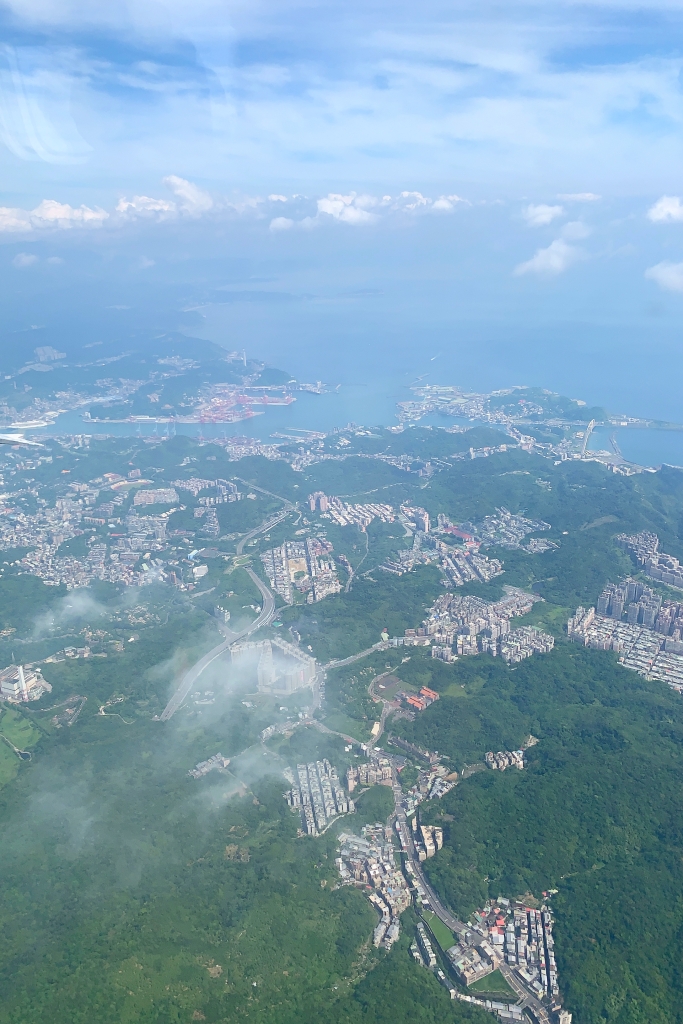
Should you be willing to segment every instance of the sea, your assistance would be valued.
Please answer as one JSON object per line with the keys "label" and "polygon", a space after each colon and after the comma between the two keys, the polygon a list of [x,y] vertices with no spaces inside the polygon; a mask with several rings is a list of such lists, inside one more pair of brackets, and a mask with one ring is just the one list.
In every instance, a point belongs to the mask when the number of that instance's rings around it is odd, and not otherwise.
{"label": "sea", "polygon": [[[353,423],[367,427],[397,425],[397,403],[412,398],[411,387],[420,384],[458,385],[468,391],[483,392],[518,385],[539,386],[607,409],[610,413],[683,423],[683,394],[679,383],[683,374],[683,348],[675,337],[658,337],[658,359],[644,358],[642,335],[600,330],[593,325],[579,330],[576,324],[554,325],[550,341],[550,330],[462,323],[458,330],[437,330],[432,326],[418,337],[413,326],[351,319],[346,315],[306,322],[298,316],[288,323],[281,307],[273,311],[270,323],[234,322],[234,310],[218,303],[203,307],[201,324],[187,333],[215,341],[229,349],[246,348],[248,355],[280,368],[304,382],[323,381],[333,389],[323,394],[296,392],[296,401],[288,406],[271,406],[249,419],[235,424],[123,424],[86,424],[78,411],[61,415],[49,433],[165,436],[170,431],[208,439],[244,435],[267,442],[275,434],[310,430],[325,432]],[[683,431],[621,428],[593,431],[590,450],[609,449],[612,434],[625,458],[641,466],[683,465]],[[422,419],[422,425],[443,426],[456,422],[438,416]]]}

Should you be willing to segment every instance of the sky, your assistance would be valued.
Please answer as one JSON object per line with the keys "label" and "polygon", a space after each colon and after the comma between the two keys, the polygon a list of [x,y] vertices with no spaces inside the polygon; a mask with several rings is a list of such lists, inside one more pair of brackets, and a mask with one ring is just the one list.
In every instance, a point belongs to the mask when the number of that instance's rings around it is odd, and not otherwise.
{"label": "sky", "polygon": [[352,0],[345,2],[124,0],[13,0],[0,6],[0,285],[6,330],[70,321],[74,330],[96,333],[106,309],[128,306],[146,323],[177,324],[305,375],[364,378],[408,370],[414,357],[435,361],[473,387],[524,382],[587,392],[589,399],[652,415],[656,405],[683,422],[683,401],[674,382],[683,365],[679,326],[683,300],[683,50],[683,1],[554,3]]}

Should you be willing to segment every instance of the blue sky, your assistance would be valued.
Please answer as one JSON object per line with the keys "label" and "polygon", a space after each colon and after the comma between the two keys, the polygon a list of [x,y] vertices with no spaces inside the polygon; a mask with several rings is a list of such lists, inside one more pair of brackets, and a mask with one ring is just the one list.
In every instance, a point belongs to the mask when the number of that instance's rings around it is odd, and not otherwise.
{"label": "blue sky", "polygon": [[219,338],[237,335],[256,353],[305,361],[324,338],[339,338],[342,328],[363,336],[363,358],[383,364],[404,334],[408,350],[420,336],[454,354],[485,339],[523,353],[546,343],[558,356],[542,373],[561,377],[562,353],[585,350],[601,358],[620,341],[633,356],[655,344],[678,358],[678,326],[683,300],[683,59],[683,2],[619,3],[365,2],[243,2],[159,0],[102,4],[97,0],[15,0],[0,7],[3,45],[0,51],[0,261],[6,322],[16,329],[67,311],[87,291],[90,306],[125,305],[163,312],[166,321],[191,308]]}
{"label": "blue sky", "polygon": [[579,3],[404,2],[293,3],[148,0],[103,4],[95,0],[15,0],[2,8],[4,46],[1,60],[6,190],[37,204],[50,186],[65,198],[110,202],[113,194],[158,188],[160,178],[174,173],[222,193],[276,191],[465,191],[476,198],[586,191],[647,195],[675,190],[681,171],[681,3]]}

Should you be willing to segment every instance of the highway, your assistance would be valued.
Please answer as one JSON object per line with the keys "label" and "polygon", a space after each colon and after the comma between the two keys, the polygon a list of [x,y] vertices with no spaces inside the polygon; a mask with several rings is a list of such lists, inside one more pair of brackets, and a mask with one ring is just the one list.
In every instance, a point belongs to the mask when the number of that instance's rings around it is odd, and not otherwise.
{"label": "highway", "polygon": [[294,509],[290,506],[270,518],[263,524],[244,535],[236,545],[236,553],[238,556],[242,555],[244,544],[257,535],[270,529],[284,520],[289,513]]}
{"label": "highway", "polygon": [[[250,567],[244,566],[245,570],[259,590],[263,598],[262,610],[256,619],[248,627],[237,633],[223,629],[226,639],[213,648],[186,673],[178,688],[169,701],[160,717],[160,721],[168,721],[183,704],[205,670],[236,642],[249,636],[265,625],[270,624],[274,617],[274,596],[268,587]],[[245,542],[261,533],[265,532],[283,520],[295,507],[285,499],[279,498],[286,502],[286,508],[268,519],[263,523],[243,536],[236,546],[236,555],[241,556]],[[255,490],[263,490],[255,486]]]}
{"label": "highway", "polygon": [[178,688],[169,701],[160,717],[160,721],[168,721],[178,709],[182,706],[203,673],[213,662],[227,651],[236,642],[249,636],[265,625],[269,624],[274,617],[274,596],[268,587],[249,567],[245,567],[246,571],[259,590],[263,598],[262,609],[258,616],[249,626],[237,633],[226,630],[226,639],[212,649],[197,662],[184,676]]}
{"label": "highway", "polygon": [[264,489],[256,485],[251,482],[234,475],[233,479],[238,480],[246,485],[253,490],[258,491],[261,493],[274,498],[283,502],[286,509],[289,511],[295,510],[297,505],[282,496]]}
{"label": "highway", "polygon": [[169,701],[160,717],[161,721],[167,721],[180,708],[206,668],[229,649],[236,642],[249,636],[263,626],[269,624],[274,616],[274,596],[268,587],[249,567],[245,567],[248,574],[259,590],[263,598],[263,604],[262,609],[258,616],[249,626],[237,633],[226,630],[226,639],[212,649],[186,673],[179,687]]}

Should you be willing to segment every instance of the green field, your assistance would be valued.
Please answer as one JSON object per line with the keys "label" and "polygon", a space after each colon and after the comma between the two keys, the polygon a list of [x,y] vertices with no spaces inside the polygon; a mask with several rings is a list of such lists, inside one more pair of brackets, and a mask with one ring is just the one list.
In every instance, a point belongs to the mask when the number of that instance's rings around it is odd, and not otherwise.
{"label": "green field", "polygon": [[[20,712],[5,705],[0,710],[0,733],[8,739],[17,749],[24,751],[30,751],[40,738],[40,732]],[[4,740],[0,740],[0,787],[11,781],[17,774],[22,763],[20,758]]]}
{"label": "green field", "polygon": [[444,952],[456,944],[456,940],[450,931],[443,922],[439,919],[435,913],[423,910],[422,915],[428,925],[439,945]]}
{"label": "green field", "polygon": [[495,970],[490,974],[472,983],[468,988],[468,992],[477,995],[489,996],[498,999],[504,999],[513,1002],[517,1002],[517,997],[514,991],[508,984],[499,970]]}

